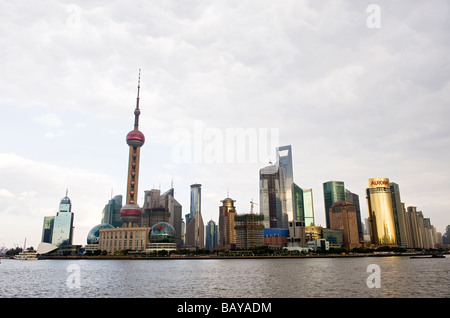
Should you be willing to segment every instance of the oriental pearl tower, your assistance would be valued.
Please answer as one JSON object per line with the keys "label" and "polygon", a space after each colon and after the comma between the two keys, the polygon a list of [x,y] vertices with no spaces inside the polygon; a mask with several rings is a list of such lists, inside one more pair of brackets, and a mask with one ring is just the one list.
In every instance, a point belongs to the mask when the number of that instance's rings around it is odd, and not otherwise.
{"label": "oriental pearl tower", "polygon": [[140,152],[140,147],[142,147],[145,141],[144,134],[139,129],[139,117],[140,113],[139,104],[140,80],[140,69],[139,74],[136,107],[134,111],[135,120],[134,125],[134,129],[127,134],[126,141],[129,146],[129,156],[128,173],[127,184],[126,201],[120,212],[120,218],[123,223],[123,227],[135,227],[140,225],[142,210],[137,204],[139,170]]}

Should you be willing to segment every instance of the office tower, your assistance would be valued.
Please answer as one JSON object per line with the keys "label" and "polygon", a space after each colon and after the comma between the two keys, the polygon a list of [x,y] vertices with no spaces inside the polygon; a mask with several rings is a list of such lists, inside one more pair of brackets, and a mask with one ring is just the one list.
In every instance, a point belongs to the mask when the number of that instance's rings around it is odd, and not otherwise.
{"label": "office tower", "polygon": [[330,229],[337,230],[342,230],[343,246],[350,249],[360,247],[360,238],[358,230],[358,226],[357,213],[356,206],[352,203],[344,201],[333,203],[329,211],[330,225]]}
{"label": "office tower", "polygon": [[74,215],[72,209],[71,200],[68,198],[66,190],[66,196],[60,201],[59,208],[57,214],[54,219],[54,222],[52,236],[52,240],[51,244],[59,247],[63,246],[72,245],[73,235],[73,223]]}
{"label": "office tower", "polygon": [[45,218],[44,216],[43,228],[42,233],[41,242],[47,243],[51,243],[52,241],[52,235],[54,223],[55,216],[46,216]]}
{"label": "office tower", "polygon": [[304,221],[305,219],[304,202],[303,193],[303,189],[298,186],[298,185],[294,183],[294,208],[295,219],[298,220]]}
{"label": "office tower", "polygon": [[142,211],[141,225],[144,227],[152,227],[156,224],[162,222],[169,223],[168,196],[161,196],[160,189],[153,189],[151,190],[144,191],[144,203],[142,207]]}
{"label": "office tower", "polygon": [[260,210],[264,217],[264,224],[265,228],[288,228],[288,221],[293,220],[296,216],[296,212],[294,192],[293,171],[291,145],[276,148],[277,159],[275,163],[260,169]]}
{"label": "office tower", "polygon": [[360,241],[364,241],[364,235],[362,225],[359,197],[358,195],[346,189],[345,190],[345,201],[350,202],[355,206],[358,224],[358,233]]}
{"label": "office tower", "polygon": [[173,187],[165,192],[162,196],[166,198],[167,205],[169,214],[169,222],[173,227],[175,231],[175,242],[178,248],[182,247],[184,239],[182,239],[184,235],[182,235],[183,231],[182,209],[182,205],[173,197],[175,192]]}
{"label": "office tower", "polygon": [[403,205],[401,201],[400,192],[398,184],[391,182],[390,184],[391,194],[391,198],[393,206],[394,218],[396,233],[398,247],[407,248],[407,236],[406,238],[407,232],[406,233],[405,215]]}
{"label": "office tower", "polygon": [[236,215],[235,217],[236,243],[236,248],[241,249],[253,249],[259,246],[264,245],[264,238],[263,234],[264,226],[263,224],[264,216],[260,214],[251,214]]}
{"label": "office tower", "polygon": [[139,104],[140,80],[140,70],[139,73],[136,107],[134,111],[135,120],[134,123],[134,129],[127,134],[126,141],[129,147],[129,158],[128,171],[127,184],[126,201],[120,212],[120,217],[124,227],[133,227],[140,225],[142,211],[137,203],[138,193],[139,170],[140,154],[140,149],[143,145],[145,141],[144,134],[139,129],[139,117],[140,113]]}
{"label": "office tower", "polygon": [[327,228],[330,228],[330,219],[329,212],[332,205],[336,202],[345,201],[345,193],[344,182],[340,181],[328,181],[323,184],[323,196],[325,207],[325,219],[327,224]]}
{"label": "office tower", "polygon": [[219,207],[219,239],[218,243],[221,248],[231,249],[231,248],[235,247],[236,243],[236,236],[235,223],[236,209],[234,205],[235,200],[232,199],[228,197],[220,201],[223,205]]}
{"label": "office tower", "polygon": [[217,226],[213,220],[210,220],[207,224],[205,234],[206,232],[205,239],[205,248],[211,251],[212,251],[216,248],[217,244],[217,237],[218,239],[217,232]]}
{"label": "office tower", "polygon": [[188,248],[204,249],[204,225],[201,213],[201,184],[192,184],[191,187],[191,192],[190,213],[187,215],[186,222],[185,246]]}
{"label": "office tower", "polygon": [[371,240],[372,244],[377,245],[396,246],[397,244],[393,209],[390,186],[388,178],[371,178],[369,181],[369,186],[366,190],[368,206],[369,221],[371,229]]}
{"label": "office tower", "polygon": [[304,218],[305,226],[313,226],[315,225],[314,216],[314,211],[313,198],[312,189],[303,189],[303,200],[304,214]]}
{"label": "office tower", "polygon": [[122,222],[120,218],[120,211],[122,207],[122,195],[117,195],[112,198],[112,199],[108,201],[108,204],[106,204],[102,212],[102,217],[101,224],[109,224],[114,227],[121,227],[123,223]]}

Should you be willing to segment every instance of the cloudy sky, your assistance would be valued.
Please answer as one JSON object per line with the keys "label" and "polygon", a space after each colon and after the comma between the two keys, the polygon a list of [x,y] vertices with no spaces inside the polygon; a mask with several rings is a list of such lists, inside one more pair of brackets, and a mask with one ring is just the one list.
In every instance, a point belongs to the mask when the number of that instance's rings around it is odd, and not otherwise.
{"label": "cloudy sky", "polygon": [[8,247],[39,244],[44,216],[55,215],[67,188],[73,205],[75,229],[74,244],[85,244],[89,229],[100,223],[102,209],[112,196],[125,193],[128,158],[125,136],[133,127],[138,74],[141,68],[140,130],[147,136],[141,152],[140,201],[142,205],[143,191],[155,188],[165,192],[173,183],[177,200],[182,204],[184,213],[188,213],[190,184],[202,183],[202,213],[205,222],[218,220],[218,207],[227,194],[235,200],[238,213],[249,213],[251,200],[259,203],[259,169],[275,159],[274,152],[277,146],[292,144],[295,181],[301,188],[313,188],[316,224],[325,225],[322,184],[331,180],[344,181],[346,188],[360,196],[363,218],[368,217],[365,193],[369,178],[386,177],[399,184],[402,200],[408,206],[417,206],[441,233],[449,223],[450,97],[450,19],[450,3],[446,1],[328,1],[274,0],[180,1],[41,1],[0,1],[0,130],[0,245]]}

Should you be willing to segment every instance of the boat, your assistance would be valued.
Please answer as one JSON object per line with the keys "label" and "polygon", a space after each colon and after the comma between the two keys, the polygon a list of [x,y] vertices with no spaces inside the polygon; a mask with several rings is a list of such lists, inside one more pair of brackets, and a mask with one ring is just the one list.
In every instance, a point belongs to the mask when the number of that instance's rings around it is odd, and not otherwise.
{"label": "boat", "polygon": [[36,251],[23,251],[13,257],[14,259],[21,260],[38,260],[37,254]]}
{"label": "boat", "polygon": [[441,254],[429,254],[427,255],[419,255],[409,257],[412,259],[432,258],[445,258],[445,255]]}

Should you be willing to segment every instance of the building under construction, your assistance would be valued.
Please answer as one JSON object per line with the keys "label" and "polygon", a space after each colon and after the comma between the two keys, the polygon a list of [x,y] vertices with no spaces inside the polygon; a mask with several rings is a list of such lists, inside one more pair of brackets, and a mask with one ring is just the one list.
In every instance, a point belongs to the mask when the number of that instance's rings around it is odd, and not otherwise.
{"label": "building under construction", "polygon": [[236,248],[241,249],[250,249],[258,247],[264,245],[264,238],[263,234],[264,226],[264,215],[254,214],[244,214],[242,215],[236,215],[234,219],[235,224],[236,236]]}

